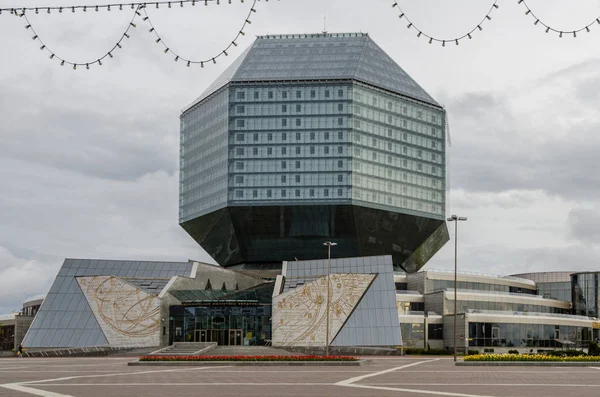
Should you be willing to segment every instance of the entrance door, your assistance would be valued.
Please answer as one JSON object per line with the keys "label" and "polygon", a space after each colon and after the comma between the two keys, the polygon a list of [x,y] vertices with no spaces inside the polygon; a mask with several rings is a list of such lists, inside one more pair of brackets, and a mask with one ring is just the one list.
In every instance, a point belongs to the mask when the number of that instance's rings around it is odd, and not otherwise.
{"label": "entrance door", "polygon": [[217,345],[227,345],[228,343],[228,330],[213,330],[212,329],[211,342],[217,342]]}
{"label": "entrance door", "polygon": [[195,332],[195,336],[194,341],[197,342],[209,342],[209,335],[207,332],[207,330],[196,330]]}
{"label": "entrance door", "polygon": [[236,330],[229,330],[229,345],[242,345],[242,330],[238,329],[234,329]]}

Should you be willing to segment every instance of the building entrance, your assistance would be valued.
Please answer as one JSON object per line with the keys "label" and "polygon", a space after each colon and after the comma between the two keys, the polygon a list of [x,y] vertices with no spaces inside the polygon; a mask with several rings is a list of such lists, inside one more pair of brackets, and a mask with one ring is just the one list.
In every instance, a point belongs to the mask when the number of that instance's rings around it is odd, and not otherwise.
{"label": "building entrance", "polygon": [[243,344],[242,331],[241,329],[213,329],[209,330],[195,330],[195,342],[215,342],[219,345],[225,345],[234,346]]}

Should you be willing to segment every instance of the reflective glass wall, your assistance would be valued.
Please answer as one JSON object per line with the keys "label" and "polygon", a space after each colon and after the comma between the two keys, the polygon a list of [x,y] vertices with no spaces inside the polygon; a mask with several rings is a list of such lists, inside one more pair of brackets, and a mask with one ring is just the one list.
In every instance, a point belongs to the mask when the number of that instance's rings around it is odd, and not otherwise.
{"label": "reflective glass wall", "polygon": [[220,345],[262,345],[271,340],[271,305],[260,305],[258,306],[199,306],[195,307],[171,306],[169,322],[170,326],[170,343],[177,342],[216,342]]}
{"label": "reflective glass wall", "polygon": [[549,282],[547,283],[536,283],[538,290],[538,294],[544,297],[544,298],[561,300],[564,301],[572,301],[572,289],[571,282]]}
{"label": "reflective glass wall", "polygon": [[227,204],[228,124],[228,89],[223,89],[199,104],[195,105],[183,113],[180,119],[180,172],[179,219],[181,223],[223,207]]}
{"label": "reflective glass wall", "polygon": [[445,199],[445,120],[443,110],[359,84],[354,84],[354,104],[351,110],[353,115],[353,186],[352,201],[372,203],[386,207],[400,208],[409,213],[424,213],[428,216],[440,219],[444,219]]}
{"label": "reflective glass wall", "polygon": [[599,279],[600,273],[576,273],[571,275],[573,303],[573,314],[599,318],[600,308],[599,306],[600,298]]}
{"label": "reflective glass wall", "polygon": [[558,347],[573,348],[577,346],[586,346],[592,339],[592,328],[573,326],[533,324],[492,323],[486,322],[468,322],[469,338],[469,346],[525,347]]}
{"label": "reflective glass wall", "polygon": [[349,203],[351,191],[349,127],[348,122],[351,111],[352,90],[350,84],[307,84],[295,85],[273,84],[269,85],[233,86],[230,95],[230,110],[231,116],[229,142],[229,202],[234,205],[279,204],[306,202]]}

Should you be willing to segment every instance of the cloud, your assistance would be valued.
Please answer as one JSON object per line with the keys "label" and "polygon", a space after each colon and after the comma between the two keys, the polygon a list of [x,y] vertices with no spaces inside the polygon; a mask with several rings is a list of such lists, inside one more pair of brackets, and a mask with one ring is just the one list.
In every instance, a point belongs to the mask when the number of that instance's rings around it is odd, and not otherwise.
{"label": "cloud", "polygon": [[[600,128],[600,115],[597,111],[600,82],[597,71],[600,67],[600,61],[587,62],[581,67],[575,66],[537,81],[539,86],[510,91],[469,93],[447,99],[448,108],[451,119],[453,147],[449,149],[449,161],[452,167],[449,172],[451,188],[494,193],[521,190],[539,190],[571,200],[594,200],[600,193],[600,185],[597,174],[591,169],[600,151],[600,136],[596,133]],[[565,101],[564,97],[575,97],[578,101]]]}
{"label": "cloud", "polygon": [[600,211],[596,208],[584,208],[578,207],[572,209],[569,214],[567,222],[569,235],[574,239],[584,244],[600,247]]}
{"label": "cloud", "polygon": [[16,256],[5,247],[0,245],[0,313],[8,313],[14,310],[20,310],[22,307],[22,302],[29,297],[43,292],[54,277],[59,268],[45,262],[34,260],[29,260]]}

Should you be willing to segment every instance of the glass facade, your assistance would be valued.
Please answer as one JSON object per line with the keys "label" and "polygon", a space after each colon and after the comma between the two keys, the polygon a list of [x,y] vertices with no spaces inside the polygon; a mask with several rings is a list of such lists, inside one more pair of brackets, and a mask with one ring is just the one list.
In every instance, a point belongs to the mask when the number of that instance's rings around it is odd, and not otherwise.
{"label": "glass facade", "polygon": [[576,273],[571,275],[572,285],[573,307],[573,314],[598,318],[600,313],[600,294],[599,283],[600,273],[595,272],[593,273]]}
{"label": "glass facade", "polygon": [[[458,290],[480,291],[506,293],[513,293],[533,295],[537,295],[537,290],[534,286],[532,289],[521,288],[512,286],[497,284],[477,282],[457,281]],[[434,291],[440,291],[454,288],[454,280],[434,280]]]}
{"label": "glass facade", "polygon": [[[422,347],[422,342],[420,345],[417,341],[423,341],[425,336],[424,331],[425,326],[424,321],[420,323],[400,323],[400,328],[402,333],[403,341],[408,342],[409,346],[418,346]],[[443,340],[443,324],[427,324],[428,336],[427,334],[428,340]]]}
{"label": "glass facade", "polygon": [[411,272],[418,270],[449,239],[444,219],[445,199],[445,111],[365,34],[322,34],[312,35],[262,36],[181,117],[180,225],[222,266],[324,257],[316,242],[326,238],[337,239],[339,256],[367,256],[392,254],[396,263]]}
{"label": "glass facade", "polygon": [[241,306],[229,306],[195,307],[171,306],[169,319],[170,333],[170,344],[174,342],[216,342],[220,345],[262,345],[271,340],[271,305]]}
{"label": "glass facade", "polygon": [[14,349],[14,345],[15,343],[14,339],[15,325],[5,325],[3,326],[0,322],[0,351],[9,351]]}
{"label": "glass facade", "polygon": [[210,100],[193,107],[184,113],[180,119],[180,156],[179,217],[180,223],[223,207],[227,205],[228,175],[228,98],[229,92],[226,88],[212,95]]}
{"label": "glass facade", "polygon": [[538,294],[543,297],[549,299],[553,299],[565,301],[572,301],[571,292],[572,294],[572,289],[571,282],[549,282],[547,283],[536,283],[538,290]]}
{"label": "glass facade", "polygon": [[351,84],[337,85],[318,84],[314,85],[285,85],[237,87],[231,90],[230,101],[233,114],[231,119],[229,141],[229,205],[238,205],[310,203],[350,203],[351,191],[351,170],[350,166],[351,148],[349,138],[350,132],[348,127],[352,96]]}
{"label": "glass facade", "polygon": [[549,348],[562,347],[567,347],[572,348],[578,346],[587,345],[592,339],[592,328],[586,327],[556,325],[532,324],[494,323],[484,322],[469,322],[468,326],[469,338],[469,346],[525,347],[545,347]]}
{"label": "glass facade", "polygon": [[427,213],[428,216],[443,219],[445,206],[445,166],[444,115],[443,110],[404,99],[396,95],[386,93],[356,84],[354,88],[353,119],[353,185],[352,198],[355,203],[405,210],[411,213]]}
{"label": "glass facade", "polygon": [[[547,313],[570,314],[572,310],[558,307],[546,306],[533,304],[493,301],[457,300],[457,309],[460,313],[462,308],[463,310],[468,309],[483,310],[513,312],[526,312]],[[445,314],[453,314],[454,311],[452,302],[446,305]]]}

